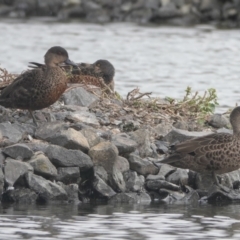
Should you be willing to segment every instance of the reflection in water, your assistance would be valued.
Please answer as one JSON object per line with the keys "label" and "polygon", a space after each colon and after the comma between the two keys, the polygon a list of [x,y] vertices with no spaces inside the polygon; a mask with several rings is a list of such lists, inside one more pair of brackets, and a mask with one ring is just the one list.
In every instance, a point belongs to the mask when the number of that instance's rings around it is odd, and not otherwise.
{"label": "reflection in water", "polygon": [[45,206],[26,206],[2,207],[0,211],[0,239],[8,239],[12,237],[14,239],[110,239],[157,239],[187,239],[239,239],[240,235],[240,205],[214,206],[209,205],[195,206],[155,204],[149,205],[100,205],[80,204],[79,206],[73,205],[67,205],[63,206],[54,204]]}
{"label": "reflection in water", "polygon": [[184,28],[156,27],[143,27],[125,23],[102,25],[71,23],[42,23],[31,21],[21,23],[0,22],[0,29],[5,33],[0,35],[0,49],[0,64],[11,71],[20,72],[25,69],[29,61],[36,61],[43,62],[43,55],[50,46],[61,45],[66,48],[74,61],[85,62],[93,62],[98,59],[108,59],[113,63],[116,69],[116,88],[120,94],[125,95],[135,87],[139,87],[144,92],[153,92],[156,96],[163,97],[168,96],[182,98],[187,86],[191,86],[194,91],[203,91],[211,87],[216,88],[221,106],[229,107],[240,101],[239,84],[240,70],[239,66],[240,58],[240,32],[236,30],[223,31],[213,29],[209,27]]}

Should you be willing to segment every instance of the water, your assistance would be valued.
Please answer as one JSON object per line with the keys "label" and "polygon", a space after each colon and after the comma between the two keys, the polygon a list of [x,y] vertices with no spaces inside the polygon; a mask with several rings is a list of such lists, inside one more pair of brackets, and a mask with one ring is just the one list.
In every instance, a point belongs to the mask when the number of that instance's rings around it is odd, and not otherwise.
{"label": "water", "polygon": [[[211,87],[216,88],[221,106],[218,110],[222,112],[240,102],[239,87],[240,70],[239,66],[240,58],[240,30],[234,30],[223,31],[206,26],[202,26],[194,28],[146,27],[127,24],[96,25],[92,24],[40,22],[34,20],[23,22],[7,22],[2,20],[0,24],[0,65],[10,71],[18,73],[25,70],[29,61],[43,62],[43,56],[47,49],[55,45],[61,45],[67,49],[72,60],[79,62],[93,62],[98,59],[108,59],[113,63],[116,69],[116,89],[121,95],[125,95],[135,87],[139,87],[142,92],[152,92],[156,96],[163,97],[168,96],[181,99],[187,86],[191,86],[193,90],[202,92]],[[156,240],[163,239],[240,239],[240,205],[214,206],[210,205],[198,206],[168,205],[159,203],[148,205],[123,205],[119,206],[105,205],[91,205],[81,204],[78,206],[70,205],[24,206],[0,206],[0,239],[78,239],[109,239],[113,240],[118,239]]]}
{"label": "water", "polygon": [[148,205],[100,205],[80,204],[79,206],[73,205],[68,205],[64,206],[60,205],[34,206],[28,206],[0,207],[0,240],[17,239],[32,239],[36,240],[45,239],[51,240],[56,239],[115,240],[115,239],[124,240],[149,240],[170,239],[174,240],[191,239],[239,239],[240,235],[240,205],[214,206],[208,205],[200,206],[168,205],[159,203]]}
{"label": "water", "polygon": [[164,97],[183,98],[186,86],[191,86],[193,90],[202,93],[209,88],[216,88],[222,112],[240,102],[240,70],[239,66],[240,58],[240,30],[218,30],[208,26],[200,26],[193,28],[157,27],[143,27],[126,23],[103,25],[72,23],[39,22],[35,20],[25,22],[0,22],[1,31],[0,38],[0,64],[10,71],[19,73],[25,69],[29,61],[43,61],[43,56],[48,48],[55,45],[64,46],[69,52],[71,59],[77,62],[93,62],[98,59],[108,59],[113,63],[116,69],[116,90],[122,95],[126,96],[128,92],[137,87],[143,92],[153,92],[154,96]]}

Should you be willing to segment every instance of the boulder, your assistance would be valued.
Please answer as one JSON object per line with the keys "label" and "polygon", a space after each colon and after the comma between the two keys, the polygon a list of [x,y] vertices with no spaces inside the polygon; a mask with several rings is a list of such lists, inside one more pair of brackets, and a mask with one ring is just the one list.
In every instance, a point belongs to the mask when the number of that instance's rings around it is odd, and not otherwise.
{"label": "boulder", "polygon": [[119,193],[115,195],[110,199],[109,203],[113,204],[118,203],[136,203],[147,204],[151,203],[151,197],[146,193],[145,192],[137,193],[131,192],[133,193]]}
{"label": "boulder", "polygon": [[57,169],[58,173],[56,180],[65,183],[63,184],[77,183],[79,180],[80,176],[80,172],[79,167],[60,167]]}
{"label": "boulder", "polygon": [[33,152],[27,145],[18,143],[19,144],[14,144],[10,146],[6,147],[3,149],[3,153],[12,158],[17,159],[23,159],[21,160],[30,159],[33,155],[34,154]]}

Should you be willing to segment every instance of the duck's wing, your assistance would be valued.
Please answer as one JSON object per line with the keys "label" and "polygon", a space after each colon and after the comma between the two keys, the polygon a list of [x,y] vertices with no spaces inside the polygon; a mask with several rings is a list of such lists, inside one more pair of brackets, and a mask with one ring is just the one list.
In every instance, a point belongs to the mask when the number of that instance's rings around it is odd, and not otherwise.
{"label": "duck's wing", "polygon": [[191,157],[196,160],[197,159],[204,162],[204,161],[215,156],[216,158],[221,157],[222,152],[226,151],[227,147],[232,145],[233,140],[233,136],[230,134],[222,133],[218,133],[216,134],[212,134],[205,136],[188,140],[181,143],[179,143],[171,147],[171,154],[166,158],[161,161],[161,163],[166,163],[170,164],[177,161],[181,160],[186,157]]}
{"label": "duck's wing", "polygon": [[36,68],[43,67],[46,65],[44,64],[43,64],[35,62],[29,62],[30,65],[27,66],[31,68]]}

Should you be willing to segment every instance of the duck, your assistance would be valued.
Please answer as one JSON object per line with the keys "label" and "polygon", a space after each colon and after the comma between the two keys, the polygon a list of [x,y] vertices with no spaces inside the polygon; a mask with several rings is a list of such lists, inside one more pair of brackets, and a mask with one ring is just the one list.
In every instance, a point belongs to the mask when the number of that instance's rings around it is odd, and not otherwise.
{"label": "duck", "polygon": [[81,63],[78,65],[80,69],[74,69],[73,68],[71,77],[69,78],[69,82],[72,83],[81,83],[85,84],[99,86],[97,87],[103,88],[107,86],[111,91],[114,91],[114,84],[115,86],[114,80],[115,70],[114,66],[107,60],[101,59],[99,60],[98,60],[92,64],[86,63]]}
{"label": "duck", "polygon": [[227,133],[215,133],[200,137],[191,139],[171,146],[170,149],[170,154],[165,158],[158,162],[168,164],[172,166],[185,169],[189,169],[199,173],[207,174],[211,173],[214,179],[215,184],[225,191],[227,190],[218,182],[217,174],[222,174],[226,173],[231,172],[240,168],[240,106],[233,109],[230,115],[230,121],[233,130],[233,134]]}
{"label": "duck", "polygon": [[[77,84],[94,85],[103,89],[103,88],[107,88],[107,92],[114,92],[115,83],[114,82],[115,69],[112,63],[111,63],[107,60],[103,59],[99,59],[93,63],[76,63],[77,67],[72,67],[70,68],[67,66],[62,65],[61,67],[68,73],[68,82],[71,84]],[[28,67],[35,68],[40,68],[44,66],[45,65],[40,63],[34,62],[29,62],[31,65]]]}
{"label": "duck", "polygon": [[38,125],[32,111],[42,109],[48,107],[57,101],[62,94],[67,88],[67,84],[68,82],[66,74],[59,65],[63,63],[67,65],[76,66],[76,64],[69,59],[68,52],[63,47],[59,46],[54,46],[49,49],[44,56],[45,63],[44,67],[32,69],[25,72],[21,74],[9,85],[1,91],[0,100],[0,105],[6,108],[14,108],[28,110],[32,117],[35,124]]}

